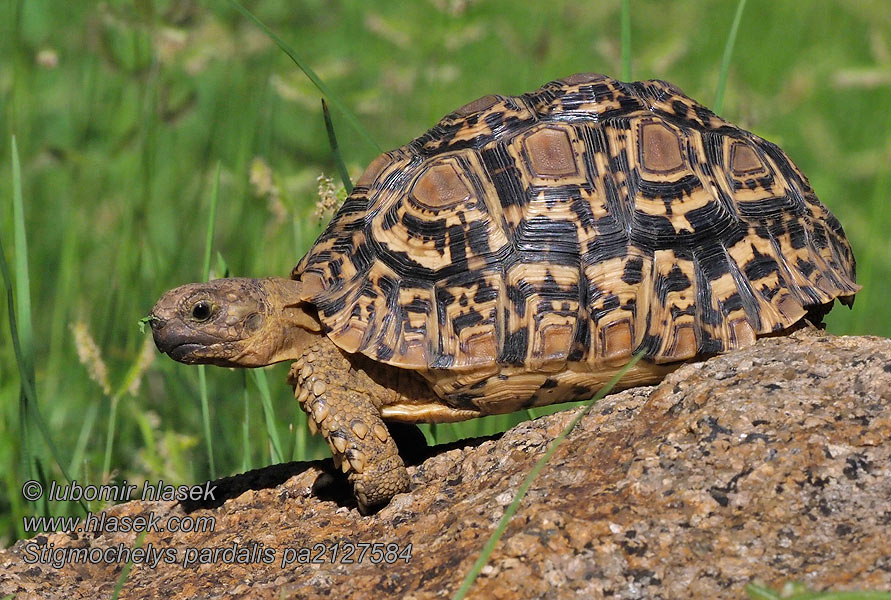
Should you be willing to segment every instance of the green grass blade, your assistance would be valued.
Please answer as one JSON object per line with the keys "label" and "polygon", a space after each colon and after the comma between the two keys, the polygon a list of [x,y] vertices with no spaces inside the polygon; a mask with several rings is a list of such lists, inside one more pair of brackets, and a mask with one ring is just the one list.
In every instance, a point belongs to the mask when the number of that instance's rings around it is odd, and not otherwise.
{"label": "green grass blade", "polygon": [[[211,479],[216,479],[216,475],[209,409],[209,403],[205,365],[199,365],[198,373],[199,381],[199,392],[201,405],[203,429],[208,460],[209,475]],[[217,206],[218,201],[221,165],[218,160],[212,190],[205,241],[205,249],[202,273],[202,281],[206,281],[209,277]]]}
{"label": "green grass blade", "polygon": [[[36,396],[34,396],[30,403],[31,410],[30,415],[32,420],[37,426],[49,449],[53,459],[66,481],[70,482],[72,478],[69,475],[67,469],[63,466],[58,449],[50,434],[48,427],[43,419],[36,402]],[[85,513],[89,512],[83,501],[77,501]],[[31,393],[34,394],[33,387]]]}
{"label": "green grass blade", "polygon": [[[14,351],[20,375],[21,387],[19,398],[19,433],[21,453],[21,467],[29,479],[35,479],[34,463],[37,455],[34,445],[30,407],[36,402],[35,379],[33,365],[33,337],[22,329],[23,322],[27,323],[30,331],[30,317],[22,317],[21,312],[26,310],[30,313],[29,274],[27,262],[27,246],[24,215],[21,170],[15,135],[11,139],[11,159],[12,163],[14,240],[16,287],[13,287],[5,257],[0,246],[0,256],[2,260],[3,276],[7,289],[10,330],[13,339]],[[17,314],[15,306],[19,306]]]}
{"label": "green grass blade", "polygon": [[[891,208],[887,200],[891,195],[891,172],[886,171],[876,178],[868,207],[865,214],[870,214],[870,234],[866,239],[874,241],[864,249],[867,256],[858,258],[857,269],[857,281],[867,289],[873,286],[876,271],[885,263],[886,259],[883,244],[875,242],[886,239],[885,224],[891,222]],[[854,314],[851,327],[853,334],[869,334],[873,325],[874,315],[882,310],[878,304],[873,304],[878,300],[867,296],[864,302]],[[891,154],[891,128],[887,124],[884,129],[889,135],[885,151]],[[887,114],[886,123],[891,123],[891,113]]]}
{"label": "green grass blade", "polygon": [[113,447],[113,442],[115,434],[117,414],[118,397],[113,395],[110,399],[110,406],[106,431],[106,442],[103,462],[102,475],[102,483],[108,483],[110,475],[111,462],[111,458]]}
{"label": "green grass blade", "polygon": [[[43,438],[59,470],[67,481],[72,481],[60,458],[60,454],[40,413],[36,395],[33,357],[28,355],[19,332],[21,323],[31,324],[30,305],[30,294],[26,292],[24,304],[28,313],[23,317],[21,306],[17,316],[15,297],[22,298],[21,289],[22,282],[28,282],[28,267],[27,258],[15,257],[17,289],[13,289],[9,268],[0,239],[0,269],[6,290],[10,331],[15,356],[19,371],[21,384],[20,403],[20,416],[23,456],[28,476],[32,478],[36,477],[35,462],[38,458],[33,446],[35,437],[31,428],[35,425]],[[15,136],[11,137],[14,223],[14,246],[16,252],[27,251],[26,232],[24,225],[24,214],[20,164]],[[89,511],[82,500],[79,504],[85,513]]]}
{"label": "green grass blade", "polygon": [[219,160],[216,167],[214,182],[212,188],[210,209],[206,231],[205,244],[205,251],[202,272],[202,280],[206,281],[209,277],[212,254],[213,239],[215,230],[215,224],[218,201],[221,167]]}
{"label": "green grass blade", "polygon": [[506,529],[509,522],[518,509],[521,502],[535,478],[575,427],[588,413],[594,405],[610,391],[621,379],[643,356],[643,352],[639,352],[602,388],[596,394],[553,441],[545,453],[536,463],[519,487],[511,503],[505,511],[495,530],[487,542],[477,560],[471,568],[453,597],[453,600],[460,600],[466,597],[471,587],[488,560]]}
{"label": "green grass blade", "polygon": [[779,600],[780,596],[777,593],[770,589],[750,582],[746,587],[745,590],[748,596],[753,600]]}
{"label": "green grass blade", "polygon": [[630,0],[622,0],[621,11],[621,47],[622,69],[622,79],[625,81],[632,81],[631,42],[631,15]]}
{"label": "green grass blade", "polygon": [[243,395],[244,416],[242,424],[242,445],[243,447],[242,454],[241,472],[248,472],[252,467],[250,436],[250,400],[247,383],[247,373],[242,369]]}
{"label": "green grass blade", "polygon": [[111,401],[107,427],[107,434],[102,473],[103,483],[108,481],[110,471],[113,446],[117,420],[118,406],[120,398],[124,396],[133,383],[140,375],[142,368],[142,357],[140,353],[131,363],[127,371],[111,397]]}
{"label": "green grass blade", "polygon": [[[24,527],[24,523],[21,517],[33,512],[30,506],[26,506],[26,502],[20,493],[11,493],[6,497],[9,504],[7,511],[11,515],[15,533],[15,539],[22,539],[30,535],[30,532],[25,532]],[[15,469],[11,468],[6,470],[2,477],[2,481],[5,485],[7,490],[14,490],[17,492],[22,484],[22,477],[17,473]]]}
{"label": "green grass blade", "polygon": [[98,411],[98,403],[93,402],[88,407],[81,424],[80,431],[73,450],[71,459],[69,463],[69,471],[74,478],[78,478],[80,475],[79,469],[84,460],[88,442],[89,442],[96,419]]}
{"label": "green grass blade", "polygon": [[14,264],[16,279],[16,305],[18,309],[18,328],[21,347],[29,382],[34,387],[33,336],[33,330],[31,316],[30,285],[28,262],[28,247],[25,226],[20,162],[18,152],[16,138],[12,136],[11,146],[12,158],[13,180],[14,256]]}
{"label": "green grass blade", "polygon": [[216,266],[216,273],[219,277],[224,278],[230,277],[230,271],[228,266],[222,254],[218,251],[216,254],[217,261]]}
{"label": "green grass blade", "polygon": [[294,438],[294,446],[292,454],[292,460],[297,461],[309,460],[308,451],[308,445],[307,434],[308,426],[306,422],[306,413],[297,405],[294,426],[295,427]]}
{"label": "green grass blade", "polygon": [[284,455],[276,426],[276,418],[272,403],[270,390],[265,372],[260,369],[252,369],[251,373],[260,392],[267,432],[268,437],[270,441],[270,451],[271,461],[276,464],[283,462]]}
{"label": "green grass blade", "polygon": [[713,108],[714,112],[720,114],[722,109],[724,96],[731,58],[743,12],[746,4],[746,0],[739,0],[734,18],[728,36],[725,47],[719,74],[719,78]]}
{"label": "green grass blade", "polygon": [[[131,559],[127,561],[121,572],[111,595],[111,600],[117,600],[128,577],[133,564],[132,556]],[[144,531],[139,534],[139,535],[134,546],[134,550],[141,547],[148,532]]]}
{"label": "green grass blade", "polygon": [[792,600],[891,600],[891,592],[875,591],[859,591],[855,590],[847,591],[810,591],[802,583],[797,582],[785,585],[781,593],[771,589],[751,582],[746,586],[745,590],[749,598],[753,600],[777,600],[781,599]]}
{"label": "green grass blade", "polygon": [[198,367],[199,391],[203,429],[208,462],[209,475],[211,479],[216,479],[216,474],[209,410],[209,404],[205,364]]}
{"label": "green grass blade", "polygon": [[254,15],[235,0],[229,0],[230,4],[234,6],[239,12],[250,20],[268,36],[297,65],[327,99],[342,112],[345,118],[361,137],[379,153],[383,152],[382,148],[376,143],[368,132],[359,122],[356,116],[346,106],[318,76],[309,66],[309,65],[298,56],[295,51]]}
{"label": "green grass blade", "polygon": [[353,186],[344,162],[340,152],[331,117],[327,104],[323,97],[322,104],[323,114],[329,141],[333,156],[343,184],[348,195],[352,192]]}
{"label": "green grass blade", "polygon": [[425,427],[429,433],[428,444],[432,446],[439,444],[443,437],[439,432],[441,425],[442,424],[433,423],[429,424],[422,424],[421,427]]}

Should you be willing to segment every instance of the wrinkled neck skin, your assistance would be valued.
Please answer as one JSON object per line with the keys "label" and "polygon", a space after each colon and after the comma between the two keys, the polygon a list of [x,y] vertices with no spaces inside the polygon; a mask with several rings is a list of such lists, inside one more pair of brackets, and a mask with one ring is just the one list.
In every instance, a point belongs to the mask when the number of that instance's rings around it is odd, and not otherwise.
{"label": "wrinkled neck skin", "polygon": [[229,367],[258,367],[298,358],[306,346],[319,338],[323,329],[313,308],[302,300],[300,282],[281,278],[231,278],[184,285],[167,292],[154,306],[149,316],[155,342],[159,350],[177,361],[190,364],[211,364]]}

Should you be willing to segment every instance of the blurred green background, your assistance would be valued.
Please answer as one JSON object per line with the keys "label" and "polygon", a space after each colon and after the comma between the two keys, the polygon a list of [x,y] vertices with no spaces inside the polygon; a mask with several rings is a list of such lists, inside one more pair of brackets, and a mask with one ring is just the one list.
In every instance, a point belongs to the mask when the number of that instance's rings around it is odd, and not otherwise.
{"label": "blurred green background", "polygon": [[[37,393],[41,411],[68,474],[83,482],[158,480],[185,484],[209,477],[196,369],[159,357],[136,324],[165,289],[200,279],[214,172],[222,168],[214,245],[233,275],[286,275],[322,228],[315,215],[319,174],[337,177],[320,108],[320,94],[294,64],[260,31],[223,0],[150,0],[90,1],[3,0],[0,11],[0,243],[10,265],[15,261],[11,137],[15,134],[21,163]],[[354,112],[382,149],[403,145],[460,105],[487,93],[521,94],[557,77],[585,71],[621,76],[620,2],[453,0],[381,1],[261,0],[245,5],[284,38]],[[809,177],[820,198],[844,224],[858,260],[858,279],[864,286],[853,311],[838,307],[828,318],[830,332],[891,336],[891,317],[885,303],[891,296],[891,210],[891,1],[748,0],[730,68],[722,116],[781,145]],[[631,1],[633,79],[667,78],[699,101],[712,106],[725,44],[737,4],[728,0]],[[21,409],[19,376],[10,334],[5,293],[0,301],[0,546],[22,535],[21,517],[36,511],[76,512],[75,505],[27,506],[21,497],[21,485],[38,463],[46,478],[61,479],[42,438]],[[242,371],[207,369],[210,425],[217,476],[270,463],[270,438],[255,381]],[[286,459],[328,456],[319,438],[310,438],[285,380],[287,365],[270,368],[268,376],[274,422]],[[378,152],[350,127],[335,108],[333,116],[345,161],[354,180]],[[443,441],[505,427],[527,415],[428,429],[428,436]]]}

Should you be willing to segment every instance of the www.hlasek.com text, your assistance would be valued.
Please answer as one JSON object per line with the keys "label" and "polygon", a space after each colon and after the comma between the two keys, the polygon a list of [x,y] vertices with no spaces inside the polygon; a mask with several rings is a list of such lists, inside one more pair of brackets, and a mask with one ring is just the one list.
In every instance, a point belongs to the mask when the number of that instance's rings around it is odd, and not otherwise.
{"label": "www.hlasek.com text", "polygon": [[55,532],[96,533],[110,532],[115,533],[146,532],[161,533],[166,531],[173,532],[214,532],[216,524],[215,517],[210,515],[195,516],[183,515],[158,515],[153,511],[139,515],[112,515],[104,511],[97,513],[88,513],[86,517],[74,516],[30,516],[22,517],[25,533]]}

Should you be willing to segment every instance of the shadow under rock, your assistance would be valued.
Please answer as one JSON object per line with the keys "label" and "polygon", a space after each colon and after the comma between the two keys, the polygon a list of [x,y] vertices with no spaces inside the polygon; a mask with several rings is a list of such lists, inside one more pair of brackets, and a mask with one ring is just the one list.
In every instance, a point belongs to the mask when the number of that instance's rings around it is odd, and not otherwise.
{"label": "shadow under rock", "polygon": [[[312,494],[322,501],[333,501],[340,507],[356,508],[356,504],[347,476],[335,467],[332,458],[312,461],[294,461],[272,465],[232,476],[221,478],[212,482],[216,487],[212,498],[197,500],[186,499],[179,504],[187,514],[199,509],[211,509],[221,507],[226,500],[234,498],[249,490],[269,489],[280,485],[292,477],[314,467],[321,471],[312,486]],[[453,449],[479,445],[483,442],[500,438],[502,433],[481,437],[464,439],[428,447],[425,436],[415,424],[386,423],[390,433],[397,445],[400,455],[407,466],[416,466],[433,456]]]}

